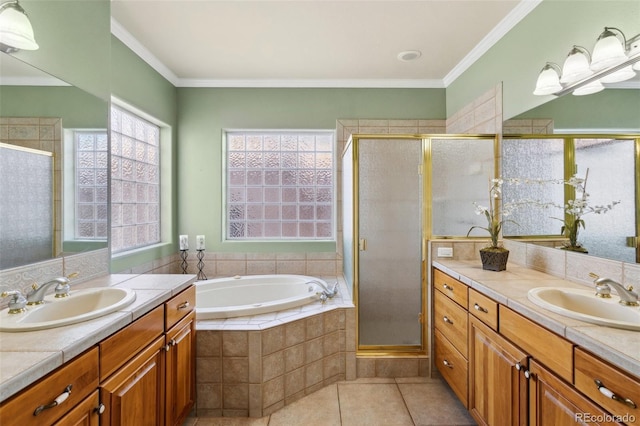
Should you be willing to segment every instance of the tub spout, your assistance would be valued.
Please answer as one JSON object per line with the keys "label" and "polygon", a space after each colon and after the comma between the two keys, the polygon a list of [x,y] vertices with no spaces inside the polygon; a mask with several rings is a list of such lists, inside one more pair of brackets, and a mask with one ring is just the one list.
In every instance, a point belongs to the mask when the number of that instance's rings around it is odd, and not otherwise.
{"label": "tub spout", "polygon": [[336,281],[334,285],[330,289],[324,282],[317,280],[311,280],[305,284],[314,284],[320,287],[322,291],[317,293],[320,295],[320,299],[324,302],[328,299],[333,298],[338,292],[338,282]]}

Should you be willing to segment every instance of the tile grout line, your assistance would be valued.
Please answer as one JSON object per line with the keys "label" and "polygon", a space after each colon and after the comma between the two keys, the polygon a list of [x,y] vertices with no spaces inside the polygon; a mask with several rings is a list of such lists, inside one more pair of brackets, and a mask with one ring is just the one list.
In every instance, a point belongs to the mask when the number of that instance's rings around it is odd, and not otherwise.
{"label": "tile grout line", "polygon": [[416,425],[416,422],[411,412],[405,399],[405,397],[400,388],[397,378],[394,378],[394,382],[399,393],[403,401],[406,410],[409,415],[414,426]]}

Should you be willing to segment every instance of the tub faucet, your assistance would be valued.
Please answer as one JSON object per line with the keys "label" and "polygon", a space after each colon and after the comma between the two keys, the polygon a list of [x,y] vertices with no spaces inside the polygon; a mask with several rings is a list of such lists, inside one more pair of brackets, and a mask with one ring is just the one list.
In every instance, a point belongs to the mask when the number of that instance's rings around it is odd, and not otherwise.
{"label": "tub faucet", "polygon": [[32,286],[32,291],[26,294],[27,304],[32,305],[42,304],[45,294],[49,287],[55,284],[55,297],[58,298],[69,296],[70,285],[69,284],[70,280],[66,277],[59,277],[39,286],[35,282]]}
{"label": "tub faucet", "polygon": [[638,301],[639,297],[638,293],[634,292],[632,285],[626,288],[621,284],[609,278],[601,278],[593,273],[589,273],[590,277],[595,278],[594,282],[596,290],[596,296],[603,298],[610,298],[611,288],[612,286],[615,290],[620,298],[620,303],[626,306],[640,306]]}
{"label": "tub faucet", "polygon": [[324,282],[317,280],[311,280],[305,284],[314,284],[319,286],[322,288],[322,292],[317,294],[320,294],[320,298],[323,303],[328,299],[333,298],[338,292],[338,282],[335,283],[332,288],[328,288]]}

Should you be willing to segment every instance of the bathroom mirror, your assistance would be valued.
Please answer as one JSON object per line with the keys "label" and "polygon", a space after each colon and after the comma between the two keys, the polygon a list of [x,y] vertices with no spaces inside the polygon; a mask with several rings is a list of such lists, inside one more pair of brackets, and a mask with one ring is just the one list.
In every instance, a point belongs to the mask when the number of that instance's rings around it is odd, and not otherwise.
{"label": "bathroom mirror", "polygon": [[[0,143],[30,148],[52,153],[54,164],[52,212],[48,212],[54,223],[50,256],[42,255],[39,261],[75,253],[90,251],[107,247],[107,197],[108,153],[107,149],[108,107],[107,102],[23,62],[8,54],[0,53]],[[13,250],[28,250],[30,246],[29,232],[24,232],[20,248],[16,246],[14,241],[0,241],[0,250],[9,247]],[[9,264],[2,263],[1,270],[33,263],[34,259],[21,256],[12,256],[16,259]],[[44,181],[42,185],[51,185]]]}
{"label": "bathroom mirror", "polygon": [[[600,257],[628,262],[638,262],[637,230],[638,157],[638,147],[634,139],[619,142],[610,135],[629,136],[640,135],[640,90],[609,88],[599,93],[587,96],[564,95],[503,122],[504,139],[509,140],[509,134],[547,133],[555,135],[554,139],[542,138],[532,140],[537,147],[527,154],[527,149],[513,149],[508,143],[503,146],[502,154],[504,161],[513,164],[538,164],[538,172],[528,177],[553,178],[562,178],[565,161],[559,150],[574,148],[564,146],[564,138],[569,135],[583,134],[589,137],[576,139],[574,162],[578,167],[577,174],[584,177],[586,169],[590,168],[587,191],[594,203],[603,204],[618,200],[622,202],[605,215],[590,215],[584,218],[587,229],[583,231],[586,245],[593,247],[588,254]],[[525,210],[518,219],[528,223],[541,225],[538,237],[559,235],[562,223],[549,217],[564,217],[561,209],[544,212],[535,209]],[[513,237],[524,238],[531,237],[533,233],[521,232],[514,225],[506,229],[505,238]],[[535,188],[529,194],[522,187],[518,196],[533,199],[541,199],[541,187]],[[615,244],[609,237],[614,233],[606,231],[597,236],[600,231],[614,225],[619,229]],[[563,191],[556,191],[553,201],[557,204],[563,205]],[[611,164],[617,161],[625,164]],[[615,182],[610,180],[615,174]],[[595,142],[586,142],[587,138]]]}

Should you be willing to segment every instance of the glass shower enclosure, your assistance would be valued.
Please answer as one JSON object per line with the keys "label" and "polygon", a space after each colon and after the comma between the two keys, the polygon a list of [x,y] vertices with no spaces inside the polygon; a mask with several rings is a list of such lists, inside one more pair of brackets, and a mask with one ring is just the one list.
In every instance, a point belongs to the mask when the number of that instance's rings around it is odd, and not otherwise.
{"label": "glass shower enclosure", "polygon": [[423,350],[423,331],[425,311],[423,264],[423,139],[415,137],[357,137],[353,135],[343,152],[343,197],[345,276],[354,286],[354,300],[358,308],[358,350],[382,352],[414,352]]}

